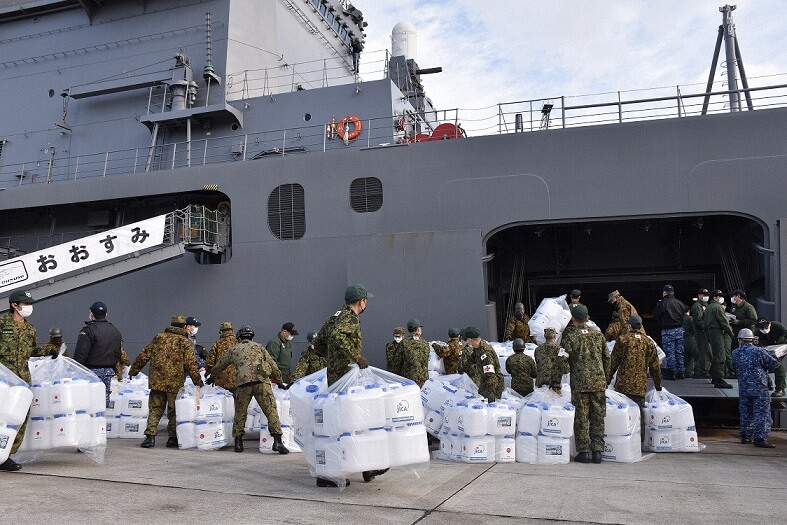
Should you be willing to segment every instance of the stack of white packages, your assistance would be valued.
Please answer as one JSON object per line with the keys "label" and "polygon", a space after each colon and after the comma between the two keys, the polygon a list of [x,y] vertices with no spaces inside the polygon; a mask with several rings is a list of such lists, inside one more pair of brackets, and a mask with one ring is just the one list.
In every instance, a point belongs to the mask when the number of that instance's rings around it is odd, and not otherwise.
{"label": "stack of white packages", "polygon": [[[324,385],[324,370],[303,378],[290,387],[291,408],[294,418],[296,441],[302,444],[306,459],[314,476],[332,480],[341,488],[345,487],[347,475],[356,473],[424,463],[430,461],[419,388],[414,382],[373,367],[361,370],[354,366],[348,373],[327,389]],[[308,418],[308,406],[312,407],[310,422]],[[311,438],[303,438],[310,430]]]}
{"label": "stack of white packages", "polygon": [[178,445],[180,449],[196,448],[204,451],[217,450],[227,445],[231,430],[234,414],[234,400],[231,393],[219,387],[208,386],[196,387],[192,384],[187,384],[178,393],[176,404],[177,430]]}
{"label": "stack of white packages", "polygon": [[0,363],[0,464],[8,459],[20,425],[25,422],[33,397],[33,393],[28,384]]}
{"label": "stack of white packages", "polygon": [[478,395],[478,389],[474,382],[465,374],[453,374],[427,380],[421,388],[420,393],[421,402],[425,413],[424,422],[427,432],[435,436],[440,436],[442,429],[444,412],[447,407],[452,407],[461,402],[474,402],[479,403],[483,401],[482,397]]}
{"label": "stack of white packages", "polygon": [[543,386],[524,398],[525,404],[519,409],[516,443],[516,461],[534,464],[566,464],[570,461],[571,445],[571,440],[573,436],[574,408],[566,398]]}
{"label": "stack of white packages", "polygon": [[607,389],[606,393],[606,413],[604,421],[605,428],[603,460],[628,463],[642,460],[640,425],[641,425],[639,408],[636,403],[623,394]]}
{"label": "stack of white packages", "polygon": [[54,360],[48,357],[31,360],[30,365],[32,384],[32,400],[29,417],[24,439],[19,451],[29,453],[23,462],[35,461],[43,451],[60,448],[78,448],[97,462],[102,463],[106,446],[106,420],[104,414],[106,407],[105,387],[102,381],[91,371],[70,358],[60,356]]}
{"label": "stack of white packages", "polygon": [[703,447],[699,443],[694,420],[692,407],[686,401],[664,389],[660,392],[653,389],[646,394],[644,409],[647,427],[646,431],[645,444],[651,452],[699,452]]}
{"label": "stack of white packages", "polygon": [[[276,400],[278,414],[282,431],[282,442],[287,447],[290,452],[302,452],[302,449],[295,439],[294,424],[291,406],[291,396],[288,390],[281,389],[274,385],[273,388],[273,393]],[[268,423],[267,419],[259,406],[253,398],[253,403],[259,411],[258,418],[260,425],[258,429],[259,433],[259,452],[273,454],[273,438],[269,432]]]}
{"label": "stack of white packages", "polygon": [[442,341],[430,341],[429,344],[430,352],[428,364],[429,378],[433,378],[437,377],[446,373],[443,359],[437,355],[432,345],[433,343],[437,343],[440,345],[447,345]]}
{"label": "stack of white packages", "polygon": [[144,438],[144,431],[147,425],[149,393],[147,376],[140,373],[136,377],[120,382],[113,380],[109,401],[109,405],[106,410],[107,428],[107,438]]}
{"label": "stack of white packages", "polygon": [[571,312],[565,300],[566,295],[555,298],[544,298],[536,310],[528,323],[531,336],[535,337],[538,343],[542,345],[545,341],[544,336],[544,329],[548,327],[554,328],[558,333],[562,332],[571,320]]}

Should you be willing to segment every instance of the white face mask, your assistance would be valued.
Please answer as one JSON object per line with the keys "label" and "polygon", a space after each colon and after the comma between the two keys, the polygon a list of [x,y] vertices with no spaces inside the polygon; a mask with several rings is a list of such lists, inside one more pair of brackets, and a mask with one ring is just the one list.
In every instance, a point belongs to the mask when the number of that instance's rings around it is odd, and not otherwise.
{"label": "white face mask", "polygon": [[699,296],[699,300],[702,302],[708,302],[709,296],[702,295],[704,296]]}
{"label": "white face mask", "polygon": [[759,330],[764,334],[768,334],[770,331],[771,330],[770,327],[768,328],[763,328]]}
{"label": "white face mask", "polygon": [[403,339],[403,338],[399,336],[397,336],[393,338],[396,343],[400,343]]}
{"label": "white face mask", "polygon": [[287,341],[291,341],[295,338],[291,335],[290,335],[286,338]]}
{"label": "white face mask", "polygon": [[30,316],[33,312],[33,305],[23,305],[19,308],[18,312],[21,317],[26,318]]}
{"label": "white face mask", "polygon": [[191,328],[190,332],[192,336],[196,336],[199,328],[195,326]]}
{"label": "white face mask", "polygon": [[718,303],[720,304],[724,304],[725,300],[724,297],[719,297],[718,299]]}

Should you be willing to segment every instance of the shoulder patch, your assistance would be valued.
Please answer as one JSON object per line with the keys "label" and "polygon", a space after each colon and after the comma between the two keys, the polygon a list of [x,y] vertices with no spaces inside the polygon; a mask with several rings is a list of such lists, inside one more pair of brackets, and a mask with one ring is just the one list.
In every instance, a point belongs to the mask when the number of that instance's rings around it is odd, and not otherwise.
{"label": "shoulder patch", "polygon": [[587,329],[582,329],[579,331],[583,334],[588,334],[589,332],[589,330]]}
{"label": "shoulder patch", "polygon": [[636,339],[640,339],[642,338],[640,334],[634,334],[634,336]]}
{"label": "shoulder patch", "polygon": [[334,317],[338,317],[341,313],[341,310],[337,311],[336,312],[334,315]]}

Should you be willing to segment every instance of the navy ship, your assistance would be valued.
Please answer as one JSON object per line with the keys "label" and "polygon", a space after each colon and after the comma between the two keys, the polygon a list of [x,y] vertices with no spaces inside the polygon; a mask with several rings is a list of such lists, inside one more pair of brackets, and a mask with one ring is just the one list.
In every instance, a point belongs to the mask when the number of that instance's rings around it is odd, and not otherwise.
{"label": "navy ship", "polygon": [[0,2],[0,87],[4,112],[0,130],[0,302],[17,289],[28,289],[39,301],[31,320],[41,334],[58,325],[73,343],[92,302],[105,301],[132,357],[176,314],[193,315],[205,324],[199,338],[211,341],[223,321],[253,326],[262,339],[290,320],[299,327],[301,342],[341,305],[346,285],[361,282],[375,295],[362,319],[365,353],[380,366],[392,328],[418,317],[428,338],[443,338],[449,327],[476,325],[488,340],[498,340],[515,301],[533,311],[542,299],[580,288],[594,320],[603,328],[612,316],[606,295],[616,288],[644,314],[653,308],[667,282],[688,305],[698,287],[745,290],[762,317],[786,319],[781,199],[787,187],[787,85],[747,84],[736,42],[730,6],[723,6],[716,52],[725,51],[729,75],[724,86],[710,81],[705,91],[575,106],[560,98],[500,104],[495,132],[475,136],[462,130],[461,112],[440,112],[425,92],[421,78],[440,69],[420,67],[411,51],[415,28],[406,22],[395,26],[381,79],[361,79],[352,61],[353,40],[363,43],[367,21],[351,2],[335,0],[83,0]]}

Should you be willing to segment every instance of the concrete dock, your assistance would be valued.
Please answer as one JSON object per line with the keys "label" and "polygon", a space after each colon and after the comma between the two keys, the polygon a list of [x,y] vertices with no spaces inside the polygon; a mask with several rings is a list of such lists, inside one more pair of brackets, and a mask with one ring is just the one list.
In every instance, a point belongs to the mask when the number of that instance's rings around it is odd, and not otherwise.
{"label": "concrete dock", "polygon": [[99,465],[78,452],[50,453],[16,473],[0,473],[0,509],[5,523],[63,524],[67,523],[224,524],[266,523],[391,524],[563,523],[648,524],[667,522],[671,525],[698,524],[782,523],[785,515],[785,488],[787,484],[787,432],[775,432],[770,439],[778,448],[767,450],[739,444],[736,430],[700,431],[700,440],[706,447],[701,453],[657,454],[639,463],[572,464],[556,466],[512,463],[473,465],[435,461],[418,473],[399,468],[366,484],[358,474],[344,491],[316,487],[301,453],[283,456],[259,454],[254,441],[247,441],[244,454],[233,453],[231,446],[215,452],[165,449],[166,437],[160,437],[155,449],[141,449],[138,440],[109,439],[104,463]]}

